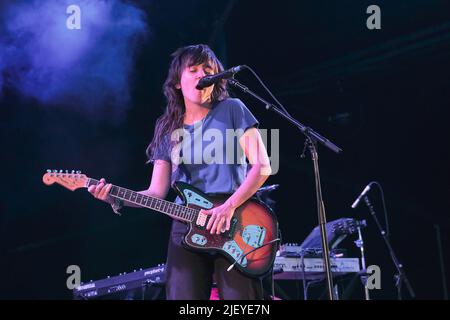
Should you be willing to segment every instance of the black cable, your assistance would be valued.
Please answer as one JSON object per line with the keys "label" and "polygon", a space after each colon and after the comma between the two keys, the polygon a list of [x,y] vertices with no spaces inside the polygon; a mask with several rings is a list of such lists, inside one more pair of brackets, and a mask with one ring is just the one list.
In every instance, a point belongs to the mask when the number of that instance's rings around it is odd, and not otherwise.
{"label": "black cable", "polygon": [[372,181],[373,184],[377,185],[380,190],[382,202],[385,218],[385,229],[387,237],[389,237],[389,223],[387,211],[384,196],[384,192],[381,186],[381,184],[376,181]]}
{"label": "black cable", "polygon": [[240,262],[249,254],[270,244],[274,243],[281,240],[280,238],[276,238],[259,247],[253,249],[248,252],[240,257],[238,260],[234,260],[236,261],[232,264],[230,266],[227,270],[227,272],[231,271],[234,267],[238,261]]}
{"label": "black cable", "polygon": [[275,101],[278,105],[285,113],[291,117],[292,117],[286,109],[277,99],[267,87],[264,83],[252,68],[246,65],[243,65],[243,67],[249,70],[253,74],[263,87]]}

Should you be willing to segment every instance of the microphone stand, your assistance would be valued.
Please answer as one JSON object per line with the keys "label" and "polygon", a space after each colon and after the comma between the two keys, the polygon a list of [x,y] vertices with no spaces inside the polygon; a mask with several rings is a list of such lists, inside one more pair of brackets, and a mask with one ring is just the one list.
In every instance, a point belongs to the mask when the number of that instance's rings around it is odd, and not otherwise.
{"label": "microphone stand", "polygon": [[265,100],[253,92],[233,78],[227,80],[229,84],[249,94],[258,100],[265,104],[267,110],[271,110],[287,120],[299,128],[301,132],[305,135],[309,148],[313,162],[314,170],[316,197],[318,213],[318,218],[322,243],[324,264],[326,275],[328,295],[330,300],[334,300],[333,287],[333,281],[330,264],[330,256],[326,228],[326,220],[325,207],[323,201],[321,187],[318,161],[317,144],[319,142],[333,151],[339,154],[342,150],[330,141],[319,134],[312,129],[302,124],[281,110]]}
{"label": "microphone stand", "polygon": [[389,239],[386,233],[383,229],[377,217],[374,209],[367,195],[364,199],[367,206],[378,227],[383,238],[389,251],[391,257],[394,263],[398,273],[394,277],[395,281],[395,285],[397,288],[398,300],[402,300],[401,289],[402,283],[405,282],[411,297],[415,299],[415,294],[405,273],[403,269],[403,265],[399,262],[397,258],[389,241]]}
{"label": "microphone stand", "polygon": [[360,278],[364,287],[365,295],[365,300],[370,300],[369,290],[367,286],[367,273],[365,257],[364,241],[363,240],[361,230],[361,226],[359,225],[357,226],[358,234],[358,238],[355,242],[356,246],[360,249],[361,255],[361,259],[362,269],[361,273]]}

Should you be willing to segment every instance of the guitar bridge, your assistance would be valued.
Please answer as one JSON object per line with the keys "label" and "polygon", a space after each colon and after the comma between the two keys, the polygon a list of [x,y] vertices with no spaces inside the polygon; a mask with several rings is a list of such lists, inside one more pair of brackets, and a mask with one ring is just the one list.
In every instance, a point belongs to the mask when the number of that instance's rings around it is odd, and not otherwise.
{"label": "guitar bridge", "polygon": [[249,225],[247,226],[246,226],[242,233],[242,237],[245,243],[246,243],[254,248],[257,248],[261,246],[264,242],[264,240],[266,235],[266,231],[264,227],[256,225]]}

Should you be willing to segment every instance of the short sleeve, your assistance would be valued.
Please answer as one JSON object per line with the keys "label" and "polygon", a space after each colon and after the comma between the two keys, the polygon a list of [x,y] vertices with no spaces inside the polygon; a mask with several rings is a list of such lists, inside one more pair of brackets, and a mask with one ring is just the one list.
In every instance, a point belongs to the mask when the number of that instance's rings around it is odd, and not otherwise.
{"label": "short sleeve", "polygon": [[241,129],[245,132],[248,129],[254,127],[258,127],[259,123],[251,112],[240,99],[233,99],[232,112],[233,121],[234,125],[234,129]]}
{"label": "short sleeve", "polygon": [[162,140],[161,143],[156,146],[156,148],[153,153],[151,158],[151,162],[153,162],[156,160],[164,160],[168,162],[171,162],[170,151],[170,146],[169,139],[168,135],[165,135]]}

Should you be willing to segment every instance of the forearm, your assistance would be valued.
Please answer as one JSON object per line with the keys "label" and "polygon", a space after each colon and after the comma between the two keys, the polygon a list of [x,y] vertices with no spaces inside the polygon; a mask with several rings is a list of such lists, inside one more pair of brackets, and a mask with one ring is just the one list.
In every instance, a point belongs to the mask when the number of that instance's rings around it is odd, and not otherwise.
{"label": "forearm", "polygon": [[238,207],[255,194],[258,190],[270,176],[271,172],[270,166],[264,166],[260,164],[254,164],[248,173],[246,178],[240,186],[230,197],[226,202],[234,209]]}

